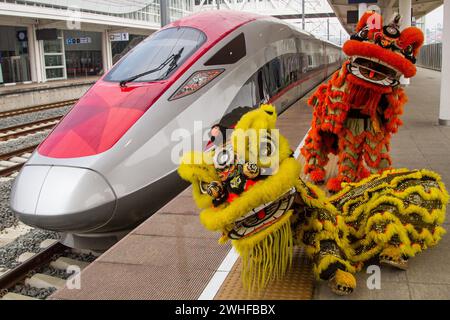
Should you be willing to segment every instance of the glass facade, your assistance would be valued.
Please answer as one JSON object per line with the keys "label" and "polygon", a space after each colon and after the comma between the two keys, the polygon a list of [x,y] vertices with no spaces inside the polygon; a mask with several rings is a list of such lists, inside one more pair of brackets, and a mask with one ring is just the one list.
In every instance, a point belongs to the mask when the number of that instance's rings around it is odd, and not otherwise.
{"label": "glass facade", "polygon": [[73,78],[99,75],[103,72],[102,51],[102,34],[98,32],[64,30],[64,45],[66,68],[67,78]]}
{"label": "glass facade", "polygon": [[[59,10],[77,10],[88,13],[111,16],[119,18],[135,20],[153,23],[160,23],[160,15],[159,0],[0,0],[0,2],[5,2],[18,4],[27,6],[51,8]],[[173,21],[178,19],[193,12],[193,0],[168,0],[169,2],[171,20]]]}
{"label": "glass facade", "polygon": [[[160,0],[0,0],[0,4],[5,3],[23,7],[23,13],[33,13],[42,8],[55,13],[54,26],[36,25],[36,34],[27,37],[28,26],[0,26],[0,84],[7,83],[18,83],[32,81],[42,81],[84,77],[104,74],[105,63],[109,68],[110,63],[114,64],[129,51],[148,36],[132,34],[134,28],[139,29],[138,34],[144,29],[150,28],[149,33],[160,26]],[[103,32],[83,31],[85,24],[81,22],[81,29],[73,29],[68,24],[66,28],[58,22],[60,16],[75,17],[73,11],[81,12],[83,16],[87,16],[91,19],[98,19],[97,24],[104,26],[106,30],[110,29],[109,23],[110,19],[118,26],[126,26],[126,38],[118,40],[112,36],[109,30],[111,49],[103,52]],[[167,0],[169,5],[170,19],[174,21],[193,12],[193,0]],[[36,68],[32,78],[30,65]],[[19,20],[12,24],[22,24]],[[103,28],[91,28],[96,31]],[[28,38],[33,39],[33,43],[29,42]],[[129,27],[130,23],[136,27]],[[30,45],[33,49],[29,52]]]}
{"label": "glass facade", "polygon": [[12,27],[0,26],[0,84],[5,83],[27,82],[31,80],[28,50],[28,46],[27,27]]}
{"label": "glass facade", "polygon": [[62,32],[63,31],[57,30],[58,35],[57,39],[49,40],[42,40],[42,44],[44,55],[44,66],[46,78],[48,80],[62,79],[66,78],[65,70],[64,55],[64,50]]}

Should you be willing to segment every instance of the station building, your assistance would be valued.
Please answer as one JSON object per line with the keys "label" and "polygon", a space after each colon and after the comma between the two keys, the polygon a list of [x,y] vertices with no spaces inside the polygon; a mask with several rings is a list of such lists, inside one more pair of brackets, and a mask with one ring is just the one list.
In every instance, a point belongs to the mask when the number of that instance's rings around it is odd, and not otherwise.
{"label": "station building", "polygon": [[[161,26],[159,0],[4,0],[0,0],[0,85],[7,85],[45,82],[53,80],[76,79],[100,76],[133,47]],[[169,19],[175,20],[193,12],[193,0],[169,0]]]}

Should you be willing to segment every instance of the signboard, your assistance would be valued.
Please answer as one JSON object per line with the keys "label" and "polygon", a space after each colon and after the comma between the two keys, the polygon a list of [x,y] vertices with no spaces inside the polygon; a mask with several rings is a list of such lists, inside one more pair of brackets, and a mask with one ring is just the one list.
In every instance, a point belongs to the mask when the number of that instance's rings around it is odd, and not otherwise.
{"label": "signboard", "polygon": [[92,42],[92,41],[91,37],[82,37],[78,38],[68,38],[66,39],[66,43],[67,45],[82,44],[87,44]]}
{"label": "signboard", "polygon": [[109,35],[110,41],[114,42],[117,41],[129,41],[129,33],[112,33]]}
{"label": "signboard", "polygon": [[57,29],[38,29],[40,30],[36,30],[36,36],[37,40],[57,40],[58,38],[58,33]]}
{"label": "signboard", "polygon": [[347,12],[347,23],[350,24],[354,24],[358,23],[359,18],[359,14],[357,10],[350,10],[348,11]]}

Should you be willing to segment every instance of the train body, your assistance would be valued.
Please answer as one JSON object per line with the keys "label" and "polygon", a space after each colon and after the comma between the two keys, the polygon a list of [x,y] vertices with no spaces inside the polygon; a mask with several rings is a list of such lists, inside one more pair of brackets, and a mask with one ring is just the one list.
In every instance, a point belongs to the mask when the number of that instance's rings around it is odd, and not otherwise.
{"label": "train body", "polygon": [[[107,73],[93,85],[41,144],[16,178],[11,195],[11,208],[23,223],[60,232],[64,243],[73,247],[103,249],[158,210],[186,187],[177,174],[173,154],[180,142],[174,135],[180,128],[189,133],[188,141],[196,134],[202,134],[233,109],[244,106],[254,107],[263,102],[274,103],[279,113],[286,109],[327,77],[339,67],[343,59],[340,48],[300,31],[279,19],[232,11],[216,11],[199,13],[174,22],[151,35],[127,54]],[[157,70],[131,81],[124,81],[148,70]]]}

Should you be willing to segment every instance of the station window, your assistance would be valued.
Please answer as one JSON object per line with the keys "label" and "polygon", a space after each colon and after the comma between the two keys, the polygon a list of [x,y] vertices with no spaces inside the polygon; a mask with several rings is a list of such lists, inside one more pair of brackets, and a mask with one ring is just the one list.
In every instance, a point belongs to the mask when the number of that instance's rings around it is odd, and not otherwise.
{"label": "station window", "polygon": [[64,30],[64,47],[66,68],[67,78],[76,78],[100,75],[103,71],[102,50],[102,34],[99,32],[94,32],[70,30]]}
{"label": "station window", "polygon": [[245,37],[243,33],[241,33],[227,44],[205,63],[206,66],[215,65],[224,65],[236,63],[238,61],[246,55],[246,48]]}
{"label": "station window", "polygon": [[30,81],[31,80],[28,50],[28,41],[26,28],[20,27],[14,27],[0,26],[0,84],[5,83],[14,83]]}
{"label": "station window", "polygon": [[45,30],[40,32],[39,37],[43,36],[42,37],[42,45],[44,56],[44,65],[45,75],[47,80],[51,80],[66,79],[66,73],[64,53],[64,48],[62,32],[61,30],[53,30]]}

